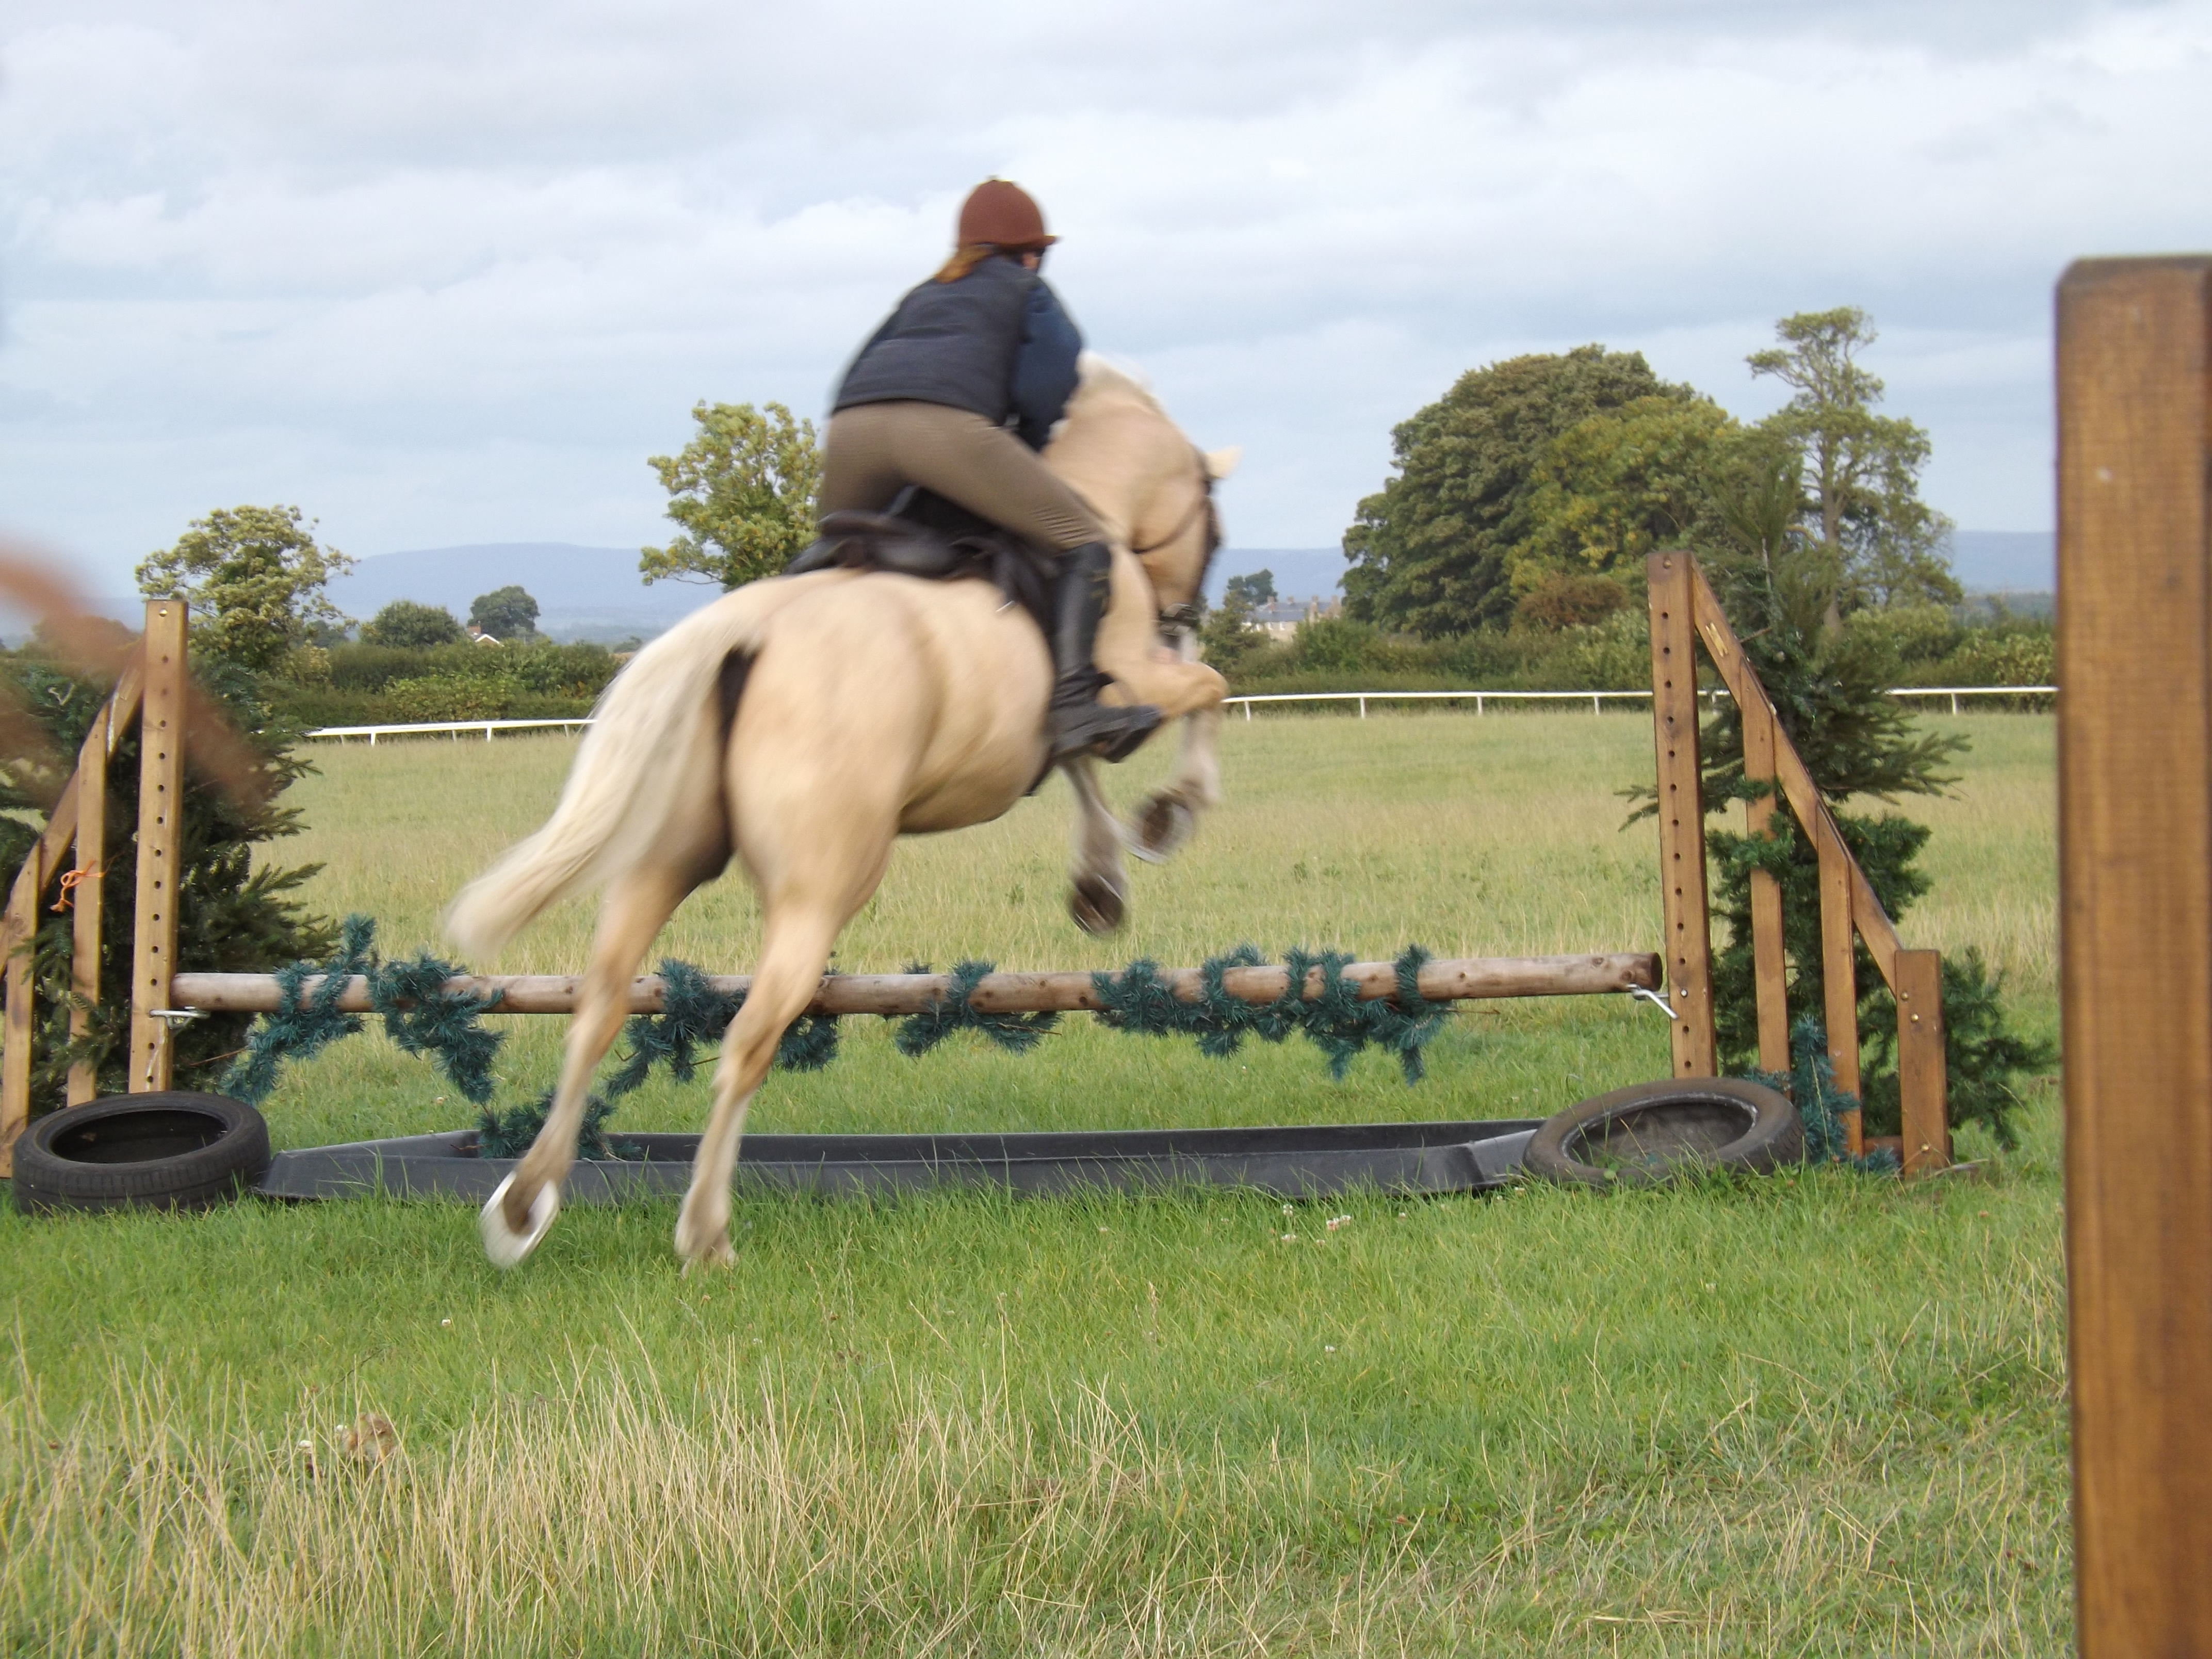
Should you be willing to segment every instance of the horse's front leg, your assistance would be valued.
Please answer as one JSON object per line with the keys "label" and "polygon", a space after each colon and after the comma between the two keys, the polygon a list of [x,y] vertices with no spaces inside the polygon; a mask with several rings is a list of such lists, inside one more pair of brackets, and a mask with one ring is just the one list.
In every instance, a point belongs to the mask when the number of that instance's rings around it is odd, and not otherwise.
{"label": "horse's front leg", "polygon": [[1110,933],[1120,927],[1127,908],[1127,882],[1121,859],[1121,836],[1099,784],[1097,761],[1086,756],[1064,763],[1061,768],[1070,781],[1077,805],[1068,908],[1073,919],[1085,931],[1097,935]]}
{"label": "horse's front leg", "polygon": [[[1131,815],[1127,836],[1130,849],[1139,857],[1151,862],[1163,861],[1191,837],[1199,815],[1221,803],[1218,748],[1222,714],[1220,703],[1217,701],[1194,709],[1186,718],[1177,762],[1167,781],[1137,804]],[[1198,647],[1195,636],[1185,632],[1179,641],[1179,655],[1184,663],[1196,662]]]}

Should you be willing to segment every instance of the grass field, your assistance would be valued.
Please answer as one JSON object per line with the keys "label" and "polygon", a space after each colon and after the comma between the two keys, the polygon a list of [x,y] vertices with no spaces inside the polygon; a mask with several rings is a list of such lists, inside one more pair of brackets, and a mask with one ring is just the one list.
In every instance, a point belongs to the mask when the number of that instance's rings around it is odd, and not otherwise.
{"label": "grass field", "polygon": [[[15,1361],[0,1387],[0,1644],[21,1651],[1947,1653],[2061,1651],[2069,1634],[2056,1107],[2042,1091],[2021,1152],[1990,1160],[1986,1180],[1905,1188],[1830,1172],[1599,1199],[1534,1188],[1484,1200],[1355,1200],[1325,1212],[1231,1194],[1020,1202],[971,1194],[866,1206],[741,1197],[734,1274],[680,1279],[668,1243],[673,1205],[571,1213],[520,1273],[495,1275],[462,1208],[379,1203],[51,1222],[2,1215]],[[1652,947],[1657,933],[1654,830],[1621,831],[1617,789],[1650,771],[1649,725],[1632,717],[1436,715],[1235,722],[1226,735],[1227,806],[1174,866],[1137,871],[1129,929],[1104,945],[1079,936],[1060,910],[1067,812],[1060,785],[985,830],[906,845],[838,958],[854,969],[986,957],[1010,968],[1189,962],[1240,941],[1476,955]],[[1033,1127],[1535,1115],[1667,1069],[1665,1022],[1620,998],[1481,1006],[1453,1022],[1418,1089],[1370,1056],[1341,1085],[1297,1042],[1221,1061],[1073,1021],[1027,1060],[956,1042],[917,1063],[859,1020],[829,1071],[769,1080],[751,1122],[776,1129]],[[571,746],[538,740],[330,750],[297,794],[313,829],[285,854],[325,860],[316,902],[375,915],[387,950],[424,944],[453,889],[550,804]],[[1976,747],[1955,797],[1923,804],[1937,890],[1903,925],[1910,943],[1983,946],[2038,1029],[2054,1023],[2051,729],[2045,718],[1965,718]],[[268,1109],[280,1146],[465,1123],[431,1072],[368,1035],[289,1073]],[[737,882],[698,896],[671,929],[668,953],[720,970],[748,962],[756,916]],[[550,1080],[560,1022],[518,1020],[500,1066],[510,1099]],[[581,907],[546,921],[496,968],[573,968],[589,927]],[[619,1125],[696,1127],[704,1093],[655,1084],[623,1104]]]}

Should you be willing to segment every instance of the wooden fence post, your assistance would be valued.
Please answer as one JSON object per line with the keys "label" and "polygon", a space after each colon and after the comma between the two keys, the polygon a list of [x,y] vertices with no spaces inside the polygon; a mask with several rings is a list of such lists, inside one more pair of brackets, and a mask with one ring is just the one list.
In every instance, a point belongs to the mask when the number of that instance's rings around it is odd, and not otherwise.
{"label": "wooden fence post", "polygon": [[[1756,868],[1749,874],[1759,1066],[1768,1073],[1786,1073],[1790,1070],[1783,899],[1779,880],[1769,871]],[[1748,780],[1770,785],[1773,792],[1747,804],[1748,833],[1754,837],[1765,837],[1779,805],[1780,783],[1776,752],[1778,734],[1772,710],[1762,698],[1755,706],[1738,705],[1743,735],[1745,775]]]}
{"label": "wooden fence post", "polygon": [[7,1005],[4,1025],[4,1052],[0,1052],[0,1175],[12,1175],[12,1144],[27,1125],[35,1023],[34,977],[32,970],[40,898],[44,874],[42,840],[33,840],[7,902],[6,933],[9,945],[4,970]]}
{"label": "wooden fence post", "polygon": [[130,1089],[133,1093],[166,1090],[170,1085],[172,1056],[166,1024],[154,1012],[167,1008],[178,930],[187,605],[174,599],[149,601],[146,611],[133,962]]}
{"label": "wooden fence post", "polygon": [[1718,1069],[1711,994],[1710,927],[1698,745],[1692,560],[1686,551],[1654,551],[1647,559],[1652,661],[1665,963],[1671,1013],[1674,1071],[1676,1076],[1712,1076]]}
{"label": "wooden fence post", "polygon": [[[1854,945],[1852,860],[1826,806],[1821,805],[1811,829],[1818,856],[1825,1026],[1832,1073],[1837,1089],[1856,1098],[1862,1091],[1862,1080],[1856,1016],[1856,954]],[[1855,1156],[1864,1153],[1863,1113],[1856,1109],[1841,1113],[1848,1151]]]}
{"label": "wooden fence post", "polygon": [[2057,289],[2060,913],[2078,1649],[2091,1659],[2212,1653],[2212,258],[2081,261],[2069,270]]}
{"label": "wooden fence post", "polygon": [[[99,1002],[105,852],[107,763],[120,726],[129,717],[121,709],[125,689],[119,681],[115,696],[98,713],[82,745],[76,772],[78,814],[75,845],[76,883],[72,890],[72,994],[76,1000],[70,1009],[69,1028],[72,1038],[82,1036],[89,1027],[92,1010]],[[69,1069],[65,1102],[72,1106],[97,1097],[96,1065],[81,1060]]]}
{"label": "wooden fence post", "polygon": [[1947,1169],[1951,1162],[1948,1119],[1948,1068],[1941,981],[1942,958],[1940,951],[1898,951],[1895,996],[1899,1028],[1898,1055],[1900,1095],[1900,1161],[1906,1177]]}

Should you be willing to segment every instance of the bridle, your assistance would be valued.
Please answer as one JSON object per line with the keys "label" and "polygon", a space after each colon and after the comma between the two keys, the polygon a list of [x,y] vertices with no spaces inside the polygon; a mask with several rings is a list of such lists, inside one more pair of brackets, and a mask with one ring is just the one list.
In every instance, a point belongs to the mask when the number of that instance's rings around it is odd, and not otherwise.
{"label": "bridle", "polygon": [[[1155,552],[1181,539],[1203,515],[1206,525],[1206,544],[1200,563],[1197,590],[1202,595],[1206,575],[1222,542],[1218,515],[1213,496],[1215,481],[1204,451],[1192,447],[1200,489],[1198,498],[1168,533],[1146,546],[1132,546],[1131,551],[1139,556]],[[1161,633],[1171,636],[1196,632],[1202,613],[1202,605],[1194,601],[1162,608],[1158,615]]]}
{"label": "bridle", "polygon": [[1205,453],[1193,447],[1200,491],[1198,498],[1169,532],[1150,544],[1139,547],[1133,545],[1131,550],[1139,556],[1158,551],[1178,540],[1203,514],[1208,519],[1207,544],[1204,559],[1208,564],[1220,544],[1218,519],[1212,496],[1214,480]]}

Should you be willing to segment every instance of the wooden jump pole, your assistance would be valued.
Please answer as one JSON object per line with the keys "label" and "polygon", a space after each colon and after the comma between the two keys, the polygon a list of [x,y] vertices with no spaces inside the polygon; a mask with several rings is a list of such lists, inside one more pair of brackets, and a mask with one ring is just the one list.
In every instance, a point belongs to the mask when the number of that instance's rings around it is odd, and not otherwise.
{"label": "wooden jump pole", "polygon": [[[1433,960],[1423,966],[1417,981],[1422,996],[1435,1001],[1594,994],[1657,989],[1662,967],[1654,953]],[[951,978],[939,974],[826,975],[809,1013],[906,1015],[927,1012],[951,994]],[[1096,1012],[1103,1006],[1090,972],[998,972],[983,977],[970,997],[970,1006],[982,1012]],[[190,973],[175,975],[168,989],[175,1006],[214,1012],[273,1012],[281,1006],[279,987],[273,975]],[[501,992],[500,1012],[556,1014],[574,1012],[584,981],[580,975],[465,975],[447,981],[451,991]],[[1288,969],[1279,966],[1231,969],[1224,975],[1224,989],[1241,1000],[1263,1004],[1281,997],[1288,987]],[[1391,963],[1351,963],[1342,970],[1363,1000],[1380,1000],[1396,994],[1395,968]],[[632,980],[628,1006],[633,1014],[662,1012],[663,983],[657,975]],[[1195,1003],[1202,991],[1200,969],[1164,969],[1161,976],[1181,1000]],[[367,1012],[370,1006],[365,981],[356,975],[341,994],[337,1006],[344,1012]],[[709,976],[707,982],[721,995],[740,995],[750,988],[750,975]],[[1307,1000],[1319,995],[1322,986],[1322,972],[1310,969],[1301,993]],[[320,986],[319,975],[305,981],[303,996]]]}
{"label": "wooden jump pole", "polygon": [[2212,1654],[2212,258],[2083,261],[2057,287],[2059,814],[2066,1202],[2079,1651],[2091,1659]]}

